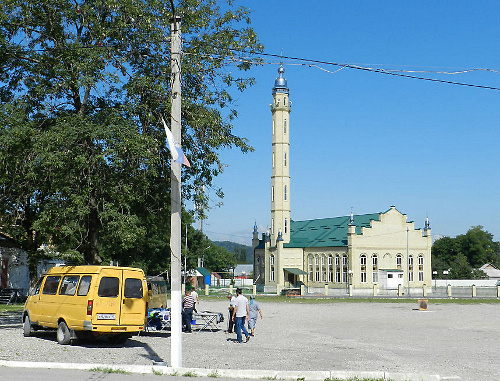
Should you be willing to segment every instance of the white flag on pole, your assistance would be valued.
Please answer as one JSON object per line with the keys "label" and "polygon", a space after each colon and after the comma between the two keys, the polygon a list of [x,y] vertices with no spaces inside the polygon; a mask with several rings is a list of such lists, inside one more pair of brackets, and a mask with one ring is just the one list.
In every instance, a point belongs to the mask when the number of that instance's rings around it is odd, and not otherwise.
{"label": "white flag on pole", "polygon": [[170,151],[174,162],[180,163],[190,167],[190,163],[184,153],[180,145],[175,140],[173,134],[162,117],[162,121],[164,126],[167,139]]}

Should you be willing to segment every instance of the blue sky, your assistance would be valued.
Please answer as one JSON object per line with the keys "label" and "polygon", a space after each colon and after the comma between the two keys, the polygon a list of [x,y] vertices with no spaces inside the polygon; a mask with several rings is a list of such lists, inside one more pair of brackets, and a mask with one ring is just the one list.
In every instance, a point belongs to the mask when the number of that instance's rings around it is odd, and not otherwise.
{"label": "blue sky", "polygon": [[[471,226],[481,225],[500,241],[499,161],[500,123],[500,91],[418,80],[323,64],[315,66],[303,61],[283,59],[292,104],[290,123],[291,218],[298,220],[349,215],[351,208],[354,214],[384,212],[393,204],[420,228],[428,215],[434,235],[454,236],[465,233]],[[289,57],[357,65],[369,68],[411,71],[404,74],[500,88],[500,73],[481,71],[459,74],[417,73],[412,71],[439,71],[450,73],[472,68],[486,68],[500,71],[500,29],[498,25],[500,2],[436,1],[280,1],[254,0],[244,2],[252,11],[252,24],[267,53]],[[271,113],[272,90],[280,58],[265,57],[266,64],[250,71],[257,80],[256,85],[242,93],[233,93],[240,117],[235,121],[235,134],[248,138],[256,152],[244,154],[236,150],[221,151],[222,160],[228,165],[224,173],[215,180],[214,188],[222,188],[225,194],[222,207],[212,209],[203,224],[203,231],[211,240],[226,240],[250,244],[253,225],[257,223],[261,234],[270,223]],[[208,189],[213,206],[217,201],[214,189]]]}

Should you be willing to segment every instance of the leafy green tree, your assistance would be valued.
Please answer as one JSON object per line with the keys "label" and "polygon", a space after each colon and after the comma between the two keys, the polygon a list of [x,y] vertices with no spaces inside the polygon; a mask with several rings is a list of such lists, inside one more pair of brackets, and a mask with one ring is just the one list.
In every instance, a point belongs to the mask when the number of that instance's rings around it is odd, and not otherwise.
{"label": "leafy green tree", "polygon": [[454,279],[480,279],[485,277],[485,273],[478,268],[486,263],[499,264],[498,247],[499,243],[493,241],[493,235],[484,230],[482,226],[473,226],[468,230],[466,234],[459,235],[455,238],[445,237],[439,239],[435,241],[432,247],[432,263],[433,271],[437,271],[437,278],[443,278],[443,270],[451,269],[447,278]]}
{"label": "leafy green tree", "polygon": [[214,272],[228,272],[236,266],[237,262],[235,255],[224,248],[214,245],[205,251],[205,267]]}
{"label": "leafy green tree", "polygon": [[479,267],[487,263],[495,262],[496,257],[495,248],[495,244],[493,240],[493,235],[484,230],[482,226],[473,226],[468,230],[466,234],[457,236],[457,240],[461,248],[461,252],[465,254],[472,267]]}
{"label": "leafy green tree", "polygon": [[461,253],[459,253],[456,257],[451,264],[451,268],[449,274],[449,279],[470,279],[472,272],[472,268],[468,262],[466,256]]}
{"label": "leafy green tree", "polygon": [[[34,261],[40,244],[49,243],[60,253],[79,253],[81,262],[96,263],[110,260],[156,268],[154,263],[168,261],[169,223],[170,155],[166,147],[161,117],[168,122],[171,96],[169,22],[172,12],[168,3],[151,0],[40,0],[3,0],[0,12],[0,164],[3,169],[0,174],[0,225],[29,251]],[[197,191],[202,185],[211,186],[213,178],[222,172],[224,166],[217,155],[220,147],[235,147],[244,152],[252,150],[245,138],[233,135],[231,122],[238,115],[232,104],[231,88],[241,91],[254,82],[253,78],[224,69],[231,64],[235,72],[248,70],[252,63],[240,57],[240,51],[256,52],[263,50],[250,26],[249,9],[235,6],[233,0],[223,4],[209,0],[181,0],[176,3],[176,14],[184,15],[182,26],[184,45],[182,62],[183,100],[182,128],[184,148],[192,165],[192,169],[183,171],[183,198],[195,198],[198,212],[202,215],[207,201],[202,193]]]}

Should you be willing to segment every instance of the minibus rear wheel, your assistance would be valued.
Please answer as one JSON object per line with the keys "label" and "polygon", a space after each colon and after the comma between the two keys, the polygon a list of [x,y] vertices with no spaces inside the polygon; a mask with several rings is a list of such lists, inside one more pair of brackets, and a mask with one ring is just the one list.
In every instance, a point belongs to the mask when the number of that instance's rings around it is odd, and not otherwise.
{"label": "minibus rear wheel", "polygon": [[58,343],[62,345],[66,345],[70,344],[71,340],[71,334],[69,329],[67,325],[64,321],[61,321],[58,326],[57,333],[57,339]]}

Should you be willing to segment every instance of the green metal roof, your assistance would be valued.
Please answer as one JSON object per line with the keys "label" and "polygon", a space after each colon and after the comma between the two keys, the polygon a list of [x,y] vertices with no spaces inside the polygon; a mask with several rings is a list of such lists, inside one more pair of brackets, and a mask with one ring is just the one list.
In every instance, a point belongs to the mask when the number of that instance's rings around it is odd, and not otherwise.
{"label": "green metal roof", "polygon": [[[348,225],[350,220],[350,216],[339,217],[300,221],[291,221],[290,242],[283,247],[292,248],[321,247],[343,247],[347,246],[347,239]],[[354,223],[356,226],[356,234],[361,234],[361,227],[370,227],[370,220],[380,221],[380,213],[373,213],[375,214],[354,215]]]}
{"label": "green metal roof", "polygon": [[283,268],[283,270],[284,270],[291,273],[295,275],[307,275],[307,272],[304,271],[298,268]]}
{"label": "green metal roof", "polygon": [[198,267],[197,270],[198,272],[202,274],[202,276],[211,276],[211,274],[207,269],[202,267]]}

